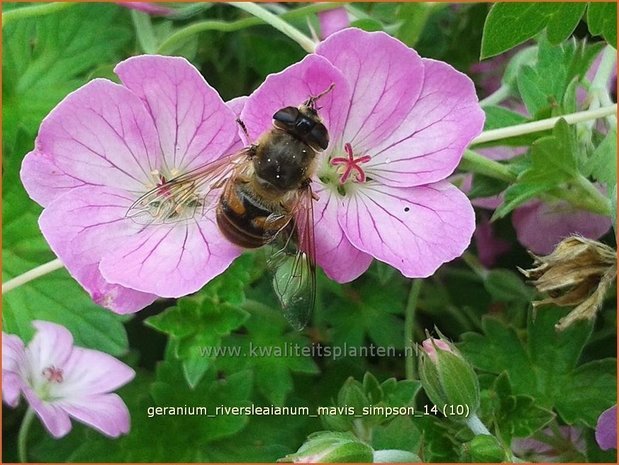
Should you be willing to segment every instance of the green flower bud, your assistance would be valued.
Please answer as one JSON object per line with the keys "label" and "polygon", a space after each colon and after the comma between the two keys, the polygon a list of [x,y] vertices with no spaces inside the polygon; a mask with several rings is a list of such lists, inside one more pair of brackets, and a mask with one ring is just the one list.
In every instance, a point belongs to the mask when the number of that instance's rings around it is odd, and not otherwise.
{"label": "green flower bud", "polygon": [[330,432],[317,432],[309,436],[307,440],[296,453],[288,455],[277,461],[281,462],[308,463],[331,463],[372,462],[373,456],[373,449],[366,444],[360,441],[352,433]]}
{"label": "green flower bud", "polygon": [[488,435],[476,435],[473,440],[465,444],[465,454],[470,457],[471,462],[484,463],[498,463],[506,460],[505,450],[494,436]]}
{"label": "green flower bud", "polygon": [[472,367],[452,344],[443,339],[437,339],[429,338],[423,342],[418,353],[419,357],[419,372],[422,385],[426,393],[430,399],[444,415],[463,418],[476,413],[480,403],[480,391],[478,379]]}

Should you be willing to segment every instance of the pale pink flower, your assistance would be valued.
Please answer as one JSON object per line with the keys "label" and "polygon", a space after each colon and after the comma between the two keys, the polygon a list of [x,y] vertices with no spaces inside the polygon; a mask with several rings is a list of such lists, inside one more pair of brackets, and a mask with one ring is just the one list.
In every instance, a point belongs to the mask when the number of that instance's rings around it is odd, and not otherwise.
{"label": "pale pink flower", "polygon": [[256,138],[271,126],[271,117],[278,108],[297,104],[335,84],[334,90],[319,100],[320,114],[325,120],[331,139],[329,146],[319,161],[318,173],[313,186],[319,198],[314,207],[317,260],[328,276],[339,282],[346,282],[356,278],[368,268],[373,257],[396,267],[407,277],[425,277],[431,275],[441,264],[460,256],[469,244],[474,227],[474,212],[466,196],[445,180],[456,168],[467,145],[482,130],[484,117],[470,79],[444,62],[420,58],[415,51],[382,32],[370,33],[351,28],[333,34],[318,46],[315,53],[280,73],[272,75],[249,97],[241,114],[252,138]]}
{"label": "pale pink flower", "polygon": [[595,437],[598,444],[602,450],[617,449],[617,407],[615,404],[614,406],[604,411],[598,419],[595,432]]}
{"label": "pale pink flower", "polygon": [[154,2],[117,2],[118,4],[127,8],[143,12],[152,15],[162,16],[166,16],[174,13],[174,10],[172,9]]}
{"label": "pale pink flower", "polygon": [[[528,462],[564,462],[568,458],[573,459],[573,452],[585,453],[586,445],[582,430],[580,428],[569,426],[560,426],[558,429],[558,434],[551,428],[546,428],[541,431],[541,435],[546,436],[550,439],[548,443],[538,439],[530,438],[516,438],[512,440],[511,448],[514,454],[520,458]],[[566,453],[571,455],[563,457]]]}
{"label": "pale pink flower", "polygon": [[189,215],[185,220],[160,224],[142,224],[126,216],[131,205],[142,195],[164,181],[219,158],[236,147],[238,141],[236,117],[194,67],[182,57],[140,56],[121,62],[115,69],[124,85],[101,79],[93,80],[65,98],[42,122],[33,152],[26,155],[20,176],[30,196],[45,208],[39,223],[45,238],[68,270],[99,304],[119,313],[131,313],[145,307],[158,297],[178,297],[197,291],[209,280],[223,271],[242,251],[222,237],[213,215]]}
{"label": "pale pink flower", "polygon": [[340,7],[319,12],[317,15],[320,26],[320,37],[324,39],[336,32],[337,32],[350,26],[350,19],[347,11],[345,7]]}
{"label": "pale pink flower", "polygon": [[94,350],[74,346],[72,334],[64,327],[50,322],[33,321],[37,332],[26,348],[21,338],[2,332],[2,387],[3,401],[12,407],[18,406],[21,393],[51,434],[57,438],[64,436],[71,430],[70,416],[112,438],[129,432],[130,420],[128,409],[120,397],[112,392],[130,381],[135,375],[134,370],[108,354]]}

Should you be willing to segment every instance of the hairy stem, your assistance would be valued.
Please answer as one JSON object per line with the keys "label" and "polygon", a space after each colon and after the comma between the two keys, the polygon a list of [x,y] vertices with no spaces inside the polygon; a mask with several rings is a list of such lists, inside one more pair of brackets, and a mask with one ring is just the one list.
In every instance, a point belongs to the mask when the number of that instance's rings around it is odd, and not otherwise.
{"label": "hairy stem", "polygon": [[483,107],[492,105],[496,105],[503,101],[511,95],[511,90],[509,86],[504,84],[493,93],[480,101],[479,104]]}
{"label": "hairy stem", "polygon": [[543,131],[553,128],[560,119],[564,119],[569,124],[573,124],[605,117],[616,114],[618,105],[614,104],[593,110],[588,110],[545,119],[528,123],[521,124],[498,129],[489,130],[485,131],[479,136],[472,141],[471,145],[504,139],[511,137]]}
{"label": "hairy stem", "polygon": [[35,413],[31,406],[29,407],[26,412],[21,424],[18,435],[18,453],[19,459],[21,463],[28,463],[27,448],[27,439],[29,430],[31,425],[34,418]]}
{"label": "hairy stem", "polygon": [[517,175],[511,171],[509,167],[498,162],[490,159],[470,150],[466,150],[460,163],[459,168],[464,171],[477,173],[508,182],[513,182],[517,179]]}
{"label": "hairy stem", "polygon": [[316,45],[314,41],[289,24],[281,18],[265,9],[264,7],[252,2],[229,2],[230,5],[245,11],[262,20],[281,32],[299,44],[306,52],[311,53],[314,51]]}
{"label": "hairy stem", "polygon": [[47,15],[66,9],[78,4],[80,2],[53,2],[55,3],[50,3],[20,8],[18,8],[2,13],[2,23],[3,27],[11,23],[11,22],[23,19]]}
{"label": "hairy stem", "polygon": [[469,417],[467,417],[465,421],[470,430],[476,435],[492,435],[485,425],[480,420],[476,413],[472,413]]}
{"label": "hairy stem", "polygon": [[413,345],[413,336],[415,317],[420,291],[422,286],[423,280],[419,279],[414,279],[411,286],[405,311],[405,364],[406,379],[410,380],[415,379],[415,357],[411,349]]}
{"label": "hairy stem", "polygon": [[2,293],[4,294],[18,287],[42,276],[63,267],[64,265],[58,258],[26,272],[2,284]]}

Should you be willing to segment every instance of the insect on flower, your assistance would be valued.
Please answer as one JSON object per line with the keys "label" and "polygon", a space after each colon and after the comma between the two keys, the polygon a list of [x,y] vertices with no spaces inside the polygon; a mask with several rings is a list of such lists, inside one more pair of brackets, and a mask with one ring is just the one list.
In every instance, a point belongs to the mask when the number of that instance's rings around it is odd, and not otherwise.
{"label": "insect on flower", "polygon": [[[137,200],[126,214],[139,223],[161,223],[181,221],[215,208],[218,227],[229,241],[244,248],[257,248],[267,244],[277,244],[277,250],[270,259],[269,266],[273,273],[273,285],[286,317],[293,327],[300,330],[305,326],[315,301],[315,261],[313,202],[316,198],[311,189],[311,177],[315,174],[316,154],[326,149],[329,143],[329,134],[318,113],[317,101],[334,88],[333,84],[318,95],[310,97],[298,107],[289,106],[278,110],[273,116],[273,127],[261,135],[256,142],[235,153],[168,180],[155,172],[159,179],[158,185]],[[221,189],[219,200],[213,199],[212,192]],[[239,119],[239,123],[249,139],[243,123]]]}

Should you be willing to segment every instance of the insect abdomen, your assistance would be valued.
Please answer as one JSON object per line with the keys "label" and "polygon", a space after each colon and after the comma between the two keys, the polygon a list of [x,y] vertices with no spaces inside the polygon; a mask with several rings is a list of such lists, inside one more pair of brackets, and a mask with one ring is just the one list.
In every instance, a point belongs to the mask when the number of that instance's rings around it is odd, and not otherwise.
{"label": "insect abdomen", "polygon": [[233,243],[245,248],[257,248],[270,242],[273,238],[289,221],[290,217],[282,215],[280,220],[272,221],[273,213],[260,205],[244,191],[241,184],[230,183],[221,197],[217,209],[217,222],[220,229],[226,238]]}

